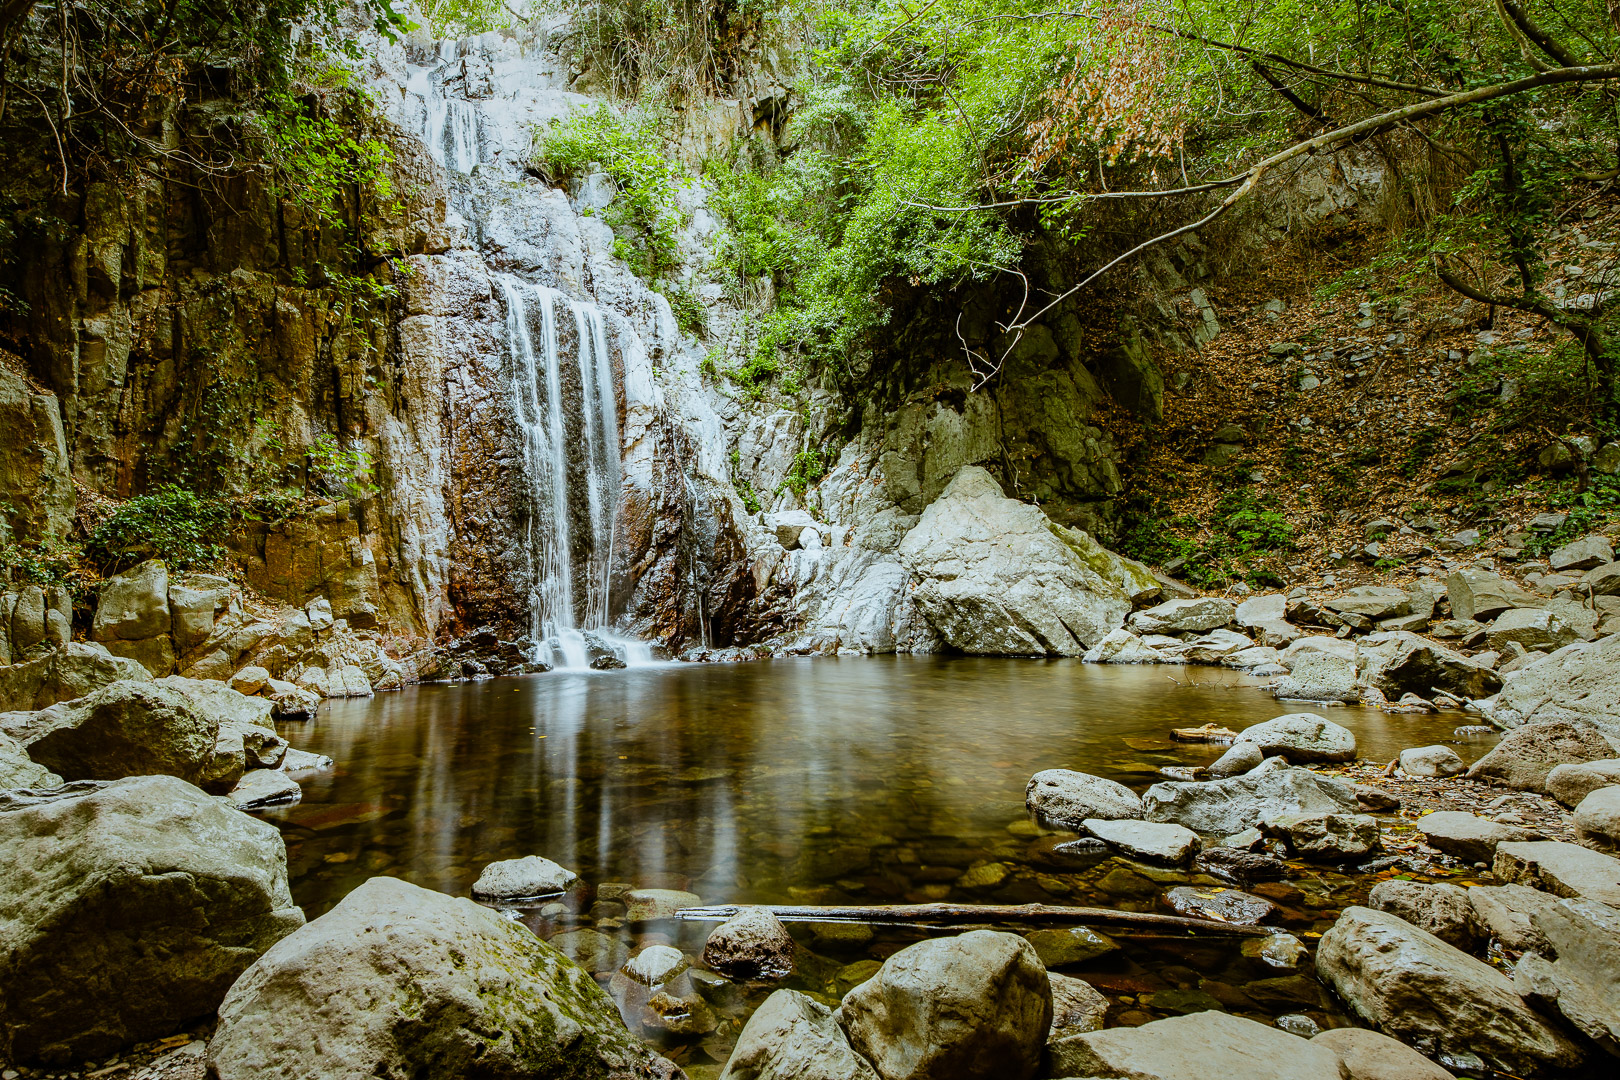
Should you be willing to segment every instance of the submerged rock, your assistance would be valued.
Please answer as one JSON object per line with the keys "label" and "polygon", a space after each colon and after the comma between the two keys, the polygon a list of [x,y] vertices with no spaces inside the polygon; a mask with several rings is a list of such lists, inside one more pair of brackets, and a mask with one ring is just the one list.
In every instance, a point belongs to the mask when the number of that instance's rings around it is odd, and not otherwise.
{"label": "submerged rock", "polygon": [[1273,918],[1277,911],[1276,905],[1265,899],[1235,889],[1177,886],[1166,893],[1165,900],[1174,910],[1183,915],[1204,918],[1241,925],[1258,925]]}
{"label": "submerged rock", "polygon": [[511,901],[535,898],[565,891],[577,878],[577,874],[544,857],[532,855],[517,859],[497,861],[486,866],[472,888],[473,898],[490,901]]}
{"label": "submerged rock", "polygon": [[1142,801],[1134,792],[1118,782],[1073,770],[1053,769],[1036,773],[1026,785],[1026,807],[1052,823],[1080,832],[1087,818],[1114,820],[1142,817]]}
{"label": "submerged rock", "polygon": [[1071,1036],[1053,1042],[1049,1075],[1065,1077],[1126,1077],[1162,1080],[1211,1080],[1215,1078],[1263,1077],[1267,1080],[1344,1080],[1346,1075],[1337,1052],[1272,1027],[1212,1009],[1132,1027],[1122,1027]]}
{"label": "submerged rock", "polygon": [[1017,935],[980,930],[954,937],[921,941],[891,956],[873,978],[851,990],[837,1014],[853,1048],[872,1063],[882,1080],[972,1080],[991,1075],[1008,1080],[1026,1080],[1038,1070],[1053,1015],[1052,992],[1048,975],[1031,946]]}
{"label": "submerged rock", "polygon": [[288,891],[285,848],[275,827],[237,812],[177,777],[149,776],[106,782],[82,782],[46,791],[0,793],[0,1060],[74,1062],[106,1057],[129,1044],[172,1034],[190,1020],[212,1014],[237,976],[265,950],[304,922]]}
{"label": "submerged rock", "polygon": [[1142,796],[1143,814],[1148,820],[1175,822],[1205,836],[1228,836],[1276,817],[1292,814],[1333,813],[1356,813],[1358,802],[1348,786],[1305,769],[1282,767],[1257,775],[1247,775],[1206,783],[1168,782],[1152,785]]}
{"label": "submerged rock", "polygon": [[759,908],[747,908],[717,927],[709,936],[703,948],[703,962],[712,969],[731,978],[744,979],[762,978],[771,979],[784,978],[793,971],[794,941],[774,914]]}
{"label": "submerged rock", "polygon": [[208,1046],[209,1072],[221,1080],[290,1080],[312,1076],[430,1076],[440,1080],[494,1076],[540,1080],[563,1075],[644,1080],[675,1077],[679,1070],[641,1045],[624,1027],[613,1003],[591,977],[525,928],[471,901],[442,895],[390,878],[372,878],[327,913],[276,944],[238,979],[219,1008],[219,1024]]}
{"label": "submerged rock", "polygon": [[1461,1057],[1475,1053],[1491,1067],[1525,1077],[1577,1067],[1585,1057],[1581,1049],[1526,1005],[1507,976],[1394,915],[1362,907],[1350,907],[1319,942],[1317,972],[1365,1021],[1429,1054]]}
{"label": "submerged rock", "polygon": [[804,994],[794,990],[778,990],[768,997],[747,1021],[719,1078],[725,1080],[880,1080],[870,1064],[852,1049],[832,1010]]}

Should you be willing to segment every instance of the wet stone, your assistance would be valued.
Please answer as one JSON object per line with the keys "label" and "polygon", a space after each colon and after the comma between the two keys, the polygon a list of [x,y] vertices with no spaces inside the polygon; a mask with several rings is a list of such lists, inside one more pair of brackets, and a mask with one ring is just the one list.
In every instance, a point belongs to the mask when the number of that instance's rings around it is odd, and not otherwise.
{"label": "wet stone", "polygon": [[1080,964],[1118,949],[1119,945],[1105,935],[1084,927],[1036,930],[1025,936],[1046,968],[1063,967]]}
{"label": "wet stone", "polygon": [[1179,913],[1191,917],[1206,918],[1242,925],[1258,925],[1275,917],[1277,906],[1262,898],[1236,889],[1211,888],[1207,889],[1189,886],[1171,888],[1166,895],[1166,902]]}

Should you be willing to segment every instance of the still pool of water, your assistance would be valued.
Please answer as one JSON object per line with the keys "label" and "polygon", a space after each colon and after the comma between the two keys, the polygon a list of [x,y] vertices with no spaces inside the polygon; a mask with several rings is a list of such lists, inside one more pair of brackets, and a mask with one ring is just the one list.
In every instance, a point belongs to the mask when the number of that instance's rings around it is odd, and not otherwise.
{"label": "still pool of water", "polygon": [[[560,901],[524,909],[522,920],[599,975],[629,1025],[698,1077],[714,1076],[751,1011],[779,984],[834,1003],[890,954],[934,930],[795,923],[795,973],[785,984],[696,983],[662,1015],[610,976],[630,951],[659,942],[699,954],[707,925],[626,923],[607,883],[690,890],[712,904],[1055,903],[1165,912],[1164,891],[1179,884],[1219,888],[1212,878],[1110,860],[1079,866],[1051,859],[1052,838],[1027,820],[1022,793],[1032,772],[1060,766],[1105,775],[1142,790],[1168,765],[1207,765],[1222,749],[1171,742],[1169,729],[1212,722],[1236,729],[1291,711],[1316,711],[1356,731],[1362,757],[1385,761],[1404,747],[1449,740],[1462,714],[1392,715],[1360,708],[1306,709],[1273,701],[1244,676],[1214,668],[1120,667],[1010,659],[883,657],[787,660],[727,665],[664,665],[601,673],[573,672],[414,688],[364,701],[329,701],[314,722],[281,726],[293,745],[335,758],[334,770],[302,776],[303,802],[269,814],[286,836],[295,898],[314,918],[371,875],[388,874],[464,897],[483,866],[493,860],[540,853],[579,872],[583,883]],[[1276,971],[1235,939],[1125,930],[1101,939],[1049,929],[1030,936],[1049,966],[1084,978],[1110,998],[1109,1027],[1214,1007],[1265,1020],[1299,1012],[1325,1027],[1350,1021],[1308,969]],[[1348,904],[1365,899],[1367,879],[1301,864],[1287,880],[1254,887],[1278,903],[1276,923],[1310,941]],[[1476,745],[1457,747],[1466,759],[1484,751]]]}
{"label": "still pool of water", "polygon": [[314,722],[281,727],[293,745],[333,757],[335,770],[303,777],[303,803],[271,815],[286,828],[296,898],[314,916],[364,880],[381,872],[464,896],[483,865],[497,859],[542,853],[590,880],[690,889],[712,903],[894,902],[968,898],[939,888],[976,860],[995,858],[1016,841],[1006,827],[1025,816],[1022,793],[1032,772],[1059,767],[1098,773],[1142,790],[1164,764],[1207,765],[1221,750],[1169,741],[1170,728],[1213,722],[1236,729],[1291,711],[1319,711],[1356,732],[1362,757],[1385,760],[1403,747],[1447,740],[1461,714],[1387,714],[1360,708],[1309,709],[1280,705],[1242,676],[1215,668],[1133,667],[991,658],[878,657],[784,660],[722,665],[665,665],[602,673],[564,673],[417,687],[367,700],[328,702]]}

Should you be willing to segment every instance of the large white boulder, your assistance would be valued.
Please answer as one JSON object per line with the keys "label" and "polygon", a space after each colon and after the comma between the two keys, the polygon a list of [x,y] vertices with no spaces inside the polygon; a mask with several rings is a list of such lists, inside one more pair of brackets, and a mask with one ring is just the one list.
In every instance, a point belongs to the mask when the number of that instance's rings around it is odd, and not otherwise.
{"label": "large white boulder", "polygon": [[1142,797],[1143,815],[1147,820],[1180,824],[1204,836],[1228,837],[1276,817],[1306,814],[1356,814],[1359,804],[1349,785],[1319,775],[1307,769],[1282,766],[1262,773],[1209,782],[1164,782],[1150,786]]}
{"label": "large white boulder", "polygon": [[1593,724],[1610,735],[1620,737],[1620,635],[1620,634],[1613,634],[1589,644],[1572,644],[1536,664],[1517,673],[1503,688],[1490,705],[1487,714],[1500,727],[1516,727],[1535,720],[1583,720]]}
{"label": "large white boulder", "polygon": [[1026,787],[1026,808],[1050,821],[1078,831],[1086,819],[1129,819],[1142,817],[1142,801],[1131,789],[1115,781],[1072,770],[1052,769],[1033,774]]}
{"label": "large white boulder", "polygon": [[64,1062],[106,1058],[128,1044],[170,1035],[190,1020],[211,1016],[235,979],[266,949],[304,922],[288,891],[285,848],[279,832],[172,776],[144,776],[104,783],[87,781],[35,794],[0,793],[0,1060]]}
{"label": "large white boulder", "polygon": [[219,1008],[219,1022],[208,1048],[209,1074],[221,1080],[300,1080],[311,1076],[350,1077],[432,1076],[438,1080],[497,1076],[537,1080],[565,1075],[647,1080],[674,1076],[675,1067],[640,1044],[622,1024],[615,1005],[590,975],[522,926],[466,899],[450,897],[391,878],[372,878],[350,893],[333,909],[276,944],[239,977]]}
{"label": "large white boulder", "polygon": [[899,555],[915,576],[912,599],[922,616],[946,644],[967,653],[997,655],[1082,655],[1120,626],[1132,607],[1131,592],[1121,584],[1144,576],[1142,587],[1152,580],[1149,572],[1105,551],[1085,534],[1053,523],[1039,508],[1007,498],[993,477],[977,465],[962,468],[900,544]]}

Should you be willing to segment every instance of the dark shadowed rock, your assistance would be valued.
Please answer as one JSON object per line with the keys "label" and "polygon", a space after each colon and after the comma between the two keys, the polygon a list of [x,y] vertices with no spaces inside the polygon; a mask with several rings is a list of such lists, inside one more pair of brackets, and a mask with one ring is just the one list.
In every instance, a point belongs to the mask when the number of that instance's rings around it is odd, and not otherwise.
{"label": "dark shadowed rock", "polygon": [[733,978],[784,978],[793,971],[794,941],[776,916],[760,908],[747,908],[716,928],[705,941],[702,960],[712,969]]}

